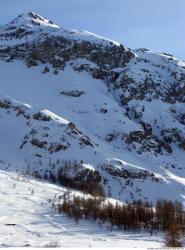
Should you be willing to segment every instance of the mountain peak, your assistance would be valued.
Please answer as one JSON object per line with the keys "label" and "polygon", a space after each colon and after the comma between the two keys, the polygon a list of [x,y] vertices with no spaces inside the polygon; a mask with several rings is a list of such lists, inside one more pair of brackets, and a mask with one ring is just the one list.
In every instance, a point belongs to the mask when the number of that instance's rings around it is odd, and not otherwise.
{"label": "mountain peak", "polygon": [[59,26],[55,24],[55,23],[50,20],[47,19],[33,12],[29,12],[27,13],[21,14],[18,16],[12,21],[8,24],[5,26],[16,26],[14,27],[25,26],[32,27],[39,26],[53,28],[59,28]]}
{"label": "mountain peak", "polygon": [[[28,37],[32,40],[41,35],[50,34],[54,35],[58,35],[66,38],[67,39],[82,41],[87,41],[93,43],[100,44],[106,46],[115,46],[115,45],[119,47],[121,45],[120,43],[87,31],[83,30],[75,30],[77,29],[68,30],[60,27],[52,21],[45,18],[34,12],[24,13],[19,15],[14,19],[10,22],[4,25],[0,26],[0,41],[1,45],[7,44],[7,41],[10,41],[19,39],[20,40],[24,39],[24,41],[28,39]],[[126,46],[124,50],[127,50]]]}
{"label": "mountain peak", "polygon": [[22,41],[22,39],[28,39],[28,37],[39,34],[47,32],[52,32],[58,30],[60,27],[53,22],[33,12],[29,12],[27,13],[21,14],[14,19],[10,22],[4,25],[0,26],[0,38],[1,44],[7,43],[7,41],[17,40],[18,39]]}

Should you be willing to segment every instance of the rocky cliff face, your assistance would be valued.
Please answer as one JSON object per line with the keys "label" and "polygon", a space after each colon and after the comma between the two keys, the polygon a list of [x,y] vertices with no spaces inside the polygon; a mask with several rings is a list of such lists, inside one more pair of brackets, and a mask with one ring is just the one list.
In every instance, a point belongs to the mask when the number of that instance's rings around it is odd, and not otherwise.
{"label": "rocky cliff face", "polygon": [[[19,16],[11,22],[0,27],[0,94],[0,134],[2,139],[0,143],[1,157],[1,167],[27,172],[37,172],[42,177],[48,172],[56,174],[63,161],[79,162],[79,169],[95,171],[101,176],[100,181],[108,195],[121,200],[143,199],[154,200],[159,196],[174,199],[183,199],[182,190],[185,184],[184,174],[185,150],[185,63],[168,54],[156,54],[145,49],[132,50],[121,44],[98,36],[85,31],[65,30],[52,22],[34,13],[30,12]],[[74,171],[70,171],[74,178]],[[76,175],[80,175],[76,169]]]}

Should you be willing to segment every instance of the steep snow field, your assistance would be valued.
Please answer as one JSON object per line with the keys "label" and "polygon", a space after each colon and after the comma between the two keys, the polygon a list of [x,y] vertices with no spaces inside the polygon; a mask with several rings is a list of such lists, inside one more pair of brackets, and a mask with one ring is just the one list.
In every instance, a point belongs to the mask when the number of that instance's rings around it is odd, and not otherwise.
{"label": "steep snow field", "polygon": [[[136,199],[147,198],[151,201],[155,201],[157,198],[178,199],[184,200],[184,196],[185,182],[184,178],[183,165],[185,161],[185,154],[182,154],[179,149],[174,148],[175,153],[171,154],[164,154],[157,157],[152,154],[145,153],[141,155],[128,151],[122,141],[118,140],[110,144],[105,141],[106,135],[113,131],[119,131],[119,133],[129,132],[137,128],[138,124],[127,117],[118,103],[107,90],[106,86],[102,80],[93,79],[87,72],[75,72],[69,64],[66,66],[65,70],[56,75],[52,73],[42,74],[43,69],[43,65],[41,64],[33,68],[27,68],[23,62],[17,61],[13,63],[0,62],[0,83],[1,101],[5,97],[12,101],[17,105],[24,108],[27,113],[35,113],[42,109],[45,114],[50,116],[53,122],[41,121],[29,121],[17,113],[13,107],[8,113],[6,109],[0,110],[1,114],[0,133],[1,138],[0,149],[1,169],[7,168],[20,170],[26,168],[29,161],[34,169],[44,168],[48,170],[48,163],[49,159],[56,161],[58,158],[83,160],[91,165],[93,169],[96,169],[96,165],[105,162],[113,164],[115,169],[126,169],[136,172],[140,169],[151,171],[159,180],[159,184],[150,180],[141,181],[133,180],[134,186],[126,186],[126,191],[120,193],[121,186],[124,186],[124,181],[115,185],[115,180],[109,176],[113,197],[122,200],[132,198],[131,191]],[[58,152],[54,154],[49,154],[42,149],[27,143],[20,149],[24,137],[32,128],[38,131],[38,140],[45,140],[44,131],[45,126],[51,126],[48,139],[53,143],[57,142],[63,134],[69,137],[67,142],[71,144],[69,149],[62,152]],[[67,134],[61,126],[65,125],[72,121],[84,134],[89,136],[94,146],[89,146],[79,147],[78,141],[78,137],[75,139]],[[167,112],[161,113],[161,106],[159,102],[149,103],[145,104],[145,113],[146,119],[151,120],[162,114],[164,120],[172,119]],[[85,94],[79,97],[73,97],[62,95],[61,92],[76,89],[83,91]],[[182,170],[164,168],[168,163],[180,166]],[[101,108],[105,108],[109,111],[105,113],[100,112]],[[42,168],[39,163],[40,159],[37,155],[42,156]],[[141,192],[135,192],[140,188]],[[167,124],[171,124],[170,120]]]}
{"label": "steep snow field", "polygon": [[[98,225],[98,223],[92,222],[80,221],[77,226],[74,221],[62,215],[55,212],[52,206],[51,201],[57,197],[55,196],[62,194],[66,189],[51,184],[43,183],[23,177],[17,174],[4,171],[0,171],[0,237],[0,247],[15,247],[22,246],[43,247],[47,246],[74,247],[124,247],[159,247],[163,246],[163,236],[160,234],[155,234],[151,236],[147,233],[142,233],[122,232],[115,230],[111,232],[107,230],[106,225]],[[79,192],[75,192],[73,193],[80,194]]]}

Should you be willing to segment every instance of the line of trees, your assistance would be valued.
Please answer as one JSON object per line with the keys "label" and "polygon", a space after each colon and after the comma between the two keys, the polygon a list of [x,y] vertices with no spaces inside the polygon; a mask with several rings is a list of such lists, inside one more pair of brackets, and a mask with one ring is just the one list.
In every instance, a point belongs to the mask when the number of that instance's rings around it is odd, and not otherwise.
{"label": "line of trees", "polygon": [[115,226],[120,230],[125,230],[140,231],[142,228],[148,231],[152,234],[156,230],[160,230],[166,232],[166,246],[180,246],[179,235],[185,232],[185,212],[183,209],[182,203],[178,201],[173,202],[165,200],[158,200],[155,207],[153,207],[152,203],[144,202],[140,200],[131,203],[125,204],[117,202],[113,204],[101,197],[92,197],[88,198],[77,196],[71,198],[69,194],[65,192],[62,203],[55,205],[56,210],[60,213],[64,213],[69,217],[74,219],[77,224],[80,219],[83,219],[97,221],[100,223],[107,223],[111,231]]}

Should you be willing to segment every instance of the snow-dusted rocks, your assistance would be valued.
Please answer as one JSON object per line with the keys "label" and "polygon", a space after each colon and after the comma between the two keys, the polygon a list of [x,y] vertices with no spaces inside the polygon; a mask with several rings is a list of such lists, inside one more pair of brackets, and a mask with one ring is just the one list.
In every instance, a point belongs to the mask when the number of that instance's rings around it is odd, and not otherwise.
{"label": "snow-dusted rocks", "polygon": [[55,174],[65,160],[77,161],[83,173],[88,173],[89,165],[92,171],[98,171],[101,177],[101,183],[105,190],[106,194],[120,200],[146,199],[154,201],[158,198],[179,199],[184,200],[183,192],[185,183],[184,169],[185,155],[185,63],[167,54],[156,54],[145,49],[132,50],[121,44],[85,31],[65,30],[52,22],[34,13],[30,12],[19,16],[11,22],[0,27],[0,139],[0,152],[1,168],[14,169],[21,171],[36,171],[42,177],[49,172]]}

